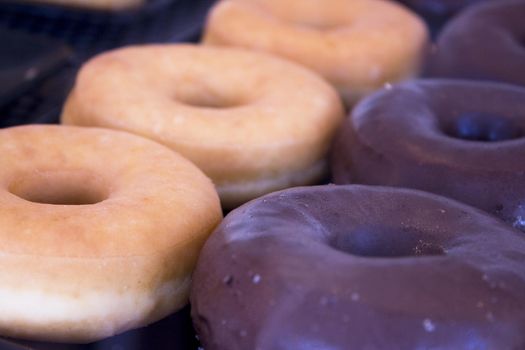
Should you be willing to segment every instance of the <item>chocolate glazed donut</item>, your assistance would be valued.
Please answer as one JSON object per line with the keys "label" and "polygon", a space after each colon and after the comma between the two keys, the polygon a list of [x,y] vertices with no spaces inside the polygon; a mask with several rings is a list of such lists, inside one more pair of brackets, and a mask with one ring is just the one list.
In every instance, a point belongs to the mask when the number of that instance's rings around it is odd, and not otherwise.
{"label": "chocolate glazed donut", "polygon": [[329,185],[281,191],[258,199],[230,213],[205,245],[194,278],[191,297],[193,320],[206,350],[267,349],[524,349],[525,342],[525,240],[520,233],[481,211],[442,197],[420,191],[352,185],[342,186]]}
{"label": "chocolate glazed donut", "polygon": [[459,200],[493,214],[520,229],[525,229],[525,95],[525,89],[504,84],[443,80],[421,80],[382,90],[359,104],[345,122],[336,138],[331,154],[332,181],[338,184],[352,183],[413,188],[435,193]]}
{"label": "chocolate glazed donut", "polygon": [[475,6],[464,12],[446,26],[438,38],[436,50],[430,59],[427,69],[427,76],[462,78],[498,81],[521,85],[525,85],[525,0],[511,0],[509,1],[496,1]]}
{"label": "chocolate glazed donut", "polygon": [[397,0],[402,3],[403,3],[425,18],[432,27],[439,27],[446,23],[447,20],[469,6],[479,3],[488,1],[490,0]]}

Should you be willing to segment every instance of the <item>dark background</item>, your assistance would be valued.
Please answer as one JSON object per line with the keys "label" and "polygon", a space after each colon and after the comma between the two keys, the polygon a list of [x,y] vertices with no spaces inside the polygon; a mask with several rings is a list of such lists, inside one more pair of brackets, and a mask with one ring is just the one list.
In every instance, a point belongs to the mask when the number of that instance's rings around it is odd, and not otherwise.
{"label": "dark background", "polygon": [[20,4],[17,0],[7,1],[0,1],[0,127],[31,123],[50,123],[57,122],[63,102],[73,83],[76,72],[82,62],[96,54],[106,50],[131,44],[168,42],[197,41],[208,9],[215,0],[149,0],[142,8],[117,12],[71,9],[55,6]]}

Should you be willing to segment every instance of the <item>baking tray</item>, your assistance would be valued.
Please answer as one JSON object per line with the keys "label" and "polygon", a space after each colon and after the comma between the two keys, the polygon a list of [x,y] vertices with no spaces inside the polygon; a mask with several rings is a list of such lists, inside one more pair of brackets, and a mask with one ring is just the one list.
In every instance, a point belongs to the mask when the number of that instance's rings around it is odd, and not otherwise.
{"label": "baking tray", "polygon": [[200,348],[191,323],[189,306],[167,318],[147,327],[130,331],[95,343],[83,345],[67,344],[57,344],[38,342],[23,341],[10,339],[0,338],[0,350],[195,350]]}
{"label": "baking tray", "polygon": [[122,9],[100,9],[86,8],[78,6],[66,6],[58,4],[48,4],[44,2],[38,3],[31,2],[30,0],[0,0],[0,6],[3,10],[20,15],[29,15],[46,19],[53,19],[64,18],[82,20],[89,18],[96,21],[107,20],[114,22],[131,22],[141,18],[153,15],[174,3],[183,0],[146,0],[144,4],[137,7]]}
{"label": "baking tray", "polygon": [[163,3],[160,10],[154,11],[152,7],[148,15],[139,16],[129,21],[114,20],[112,15],[75,10],[73,16],[70,10],[50,10],[48,5],[36,10],[34,5],[29,7],[20,5],[16,6],[0,2],[0,27],[25,33],[49,37],[60,41],[72,49],[73,55],[70,60],[59,69],[48,79],[36,82],[32,88],[0,108],[0,127],[4,127],[33,123],[56,123],[64,101],[73,84],[77,71],[81,64],[91,57],[101,52],[115,48],[133,44],[169,42],[195,42],[199,39],[202,26],[209,8],[216,0],[170,0],[168,4]]}

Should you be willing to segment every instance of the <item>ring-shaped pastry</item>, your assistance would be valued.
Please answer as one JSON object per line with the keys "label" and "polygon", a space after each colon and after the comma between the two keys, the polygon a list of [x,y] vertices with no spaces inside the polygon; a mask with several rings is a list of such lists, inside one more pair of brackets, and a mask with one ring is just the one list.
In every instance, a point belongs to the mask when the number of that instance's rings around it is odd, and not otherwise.
{"label": "ring-shaped pastry", "polygon": [[496,81],[525,86],[525,1],[506,0],[504,1],[492,1],[469,8],[451,21],[443,30],[439,36],[433,53],[430,57],[426,75],[433,77]]}
{"label": "ring-shaped pastry", "polygon": [[56,342],[82,343],[94,341],[156,321],[184,306],[187,302],[191,274],[204,241],[222,218],[218,197],[210,180],[190,162],[165,147],[143,138],[111,130],[57,126],[27,126],[0,130],[0,319],[0,334],[4,336]]}

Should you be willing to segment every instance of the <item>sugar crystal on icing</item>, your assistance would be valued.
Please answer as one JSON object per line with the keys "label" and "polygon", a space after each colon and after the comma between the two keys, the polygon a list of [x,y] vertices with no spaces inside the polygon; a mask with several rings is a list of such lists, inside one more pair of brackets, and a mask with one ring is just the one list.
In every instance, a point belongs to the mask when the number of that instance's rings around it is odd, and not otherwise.
{"label": "sugar crystal on icing", "polygon": [[423,322],[423,328],[428,332],[434,332],[436,328],[435,324],[429,319],[424,319]]}

